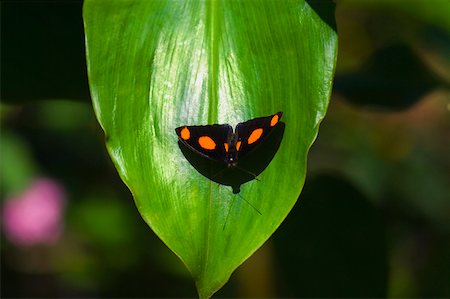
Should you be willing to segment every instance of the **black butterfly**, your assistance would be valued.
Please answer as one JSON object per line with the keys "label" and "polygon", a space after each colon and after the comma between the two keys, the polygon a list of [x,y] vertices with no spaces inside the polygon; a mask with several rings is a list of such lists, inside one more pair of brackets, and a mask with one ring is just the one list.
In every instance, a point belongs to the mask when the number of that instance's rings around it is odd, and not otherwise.
{"label": "black butterfly", "polygon": [[281,121],[282,111],[270,116],[255,118],[238,124],[235,130],[228,124],[219,125],[191,126],[182,126],[175,129],[179,139],[178,144],[184,155],[194,168],[209,179],[223,185],[231,186],[235,194],[240,192],[241,185],[256,178],[270,163],[279,148],[284,132],[285,125]]}

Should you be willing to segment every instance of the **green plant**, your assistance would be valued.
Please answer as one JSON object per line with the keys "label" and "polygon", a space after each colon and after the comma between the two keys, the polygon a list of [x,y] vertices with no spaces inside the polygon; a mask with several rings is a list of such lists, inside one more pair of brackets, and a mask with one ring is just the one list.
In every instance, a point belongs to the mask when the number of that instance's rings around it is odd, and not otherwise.
{"label": "green plant", "polygon": [[[141,215],[153,230],[183,261],[194,277],[200,297],[208,297],[224,285],[233,271],[260,246],[264,243],[281,223],[295,203],[304,183],[307,151],[316,137],[319,125],[327,109],[336,57],[337,35],[318,5],[310,5],[304,1],[123,1],[119,0],[101,1],[87,0],[84,6],[84,13],[89,79],[95,112],[106,136],[107,148],[125,184],[130,188]],[[234,124],[255,117],[269,115],[278,111],[284,111],[283,119],[286,124],[284,139],[277,155],[260,177],[261,182],[254,181],[243,185],[241,195],[261,211],[261,216],[226,188],[221,188],[196,172],[184,158],[177,145],[176,127],[184,125],[223,123]],[[226,229],[223,229],[225,218],[230,209]]]}

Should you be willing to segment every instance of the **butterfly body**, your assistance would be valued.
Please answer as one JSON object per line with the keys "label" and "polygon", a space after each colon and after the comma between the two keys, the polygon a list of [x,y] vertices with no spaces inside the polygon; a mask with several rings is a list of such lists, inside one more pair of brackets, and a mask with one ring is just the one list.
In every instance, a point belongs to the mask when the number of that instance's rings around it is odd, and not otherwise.
{"label": "butterfly body", "polygon": [[228,148],[226,152],[225,151],[224,161],[227,165],[228,168],[236,167],[238,164],[239,154],[238,156],[239,152],[237,149],[237,143],[239,140],[238,134],[232,132],[228,134],[227,139]]}
{"label": "butterfly body", "polygon": [[252,119],[237,125],[234,131],[229,124],[197,126],[182,126],[175,129],[179,140],[178,144],[184,155],[194,168],[209,179],[223,185],[227,185],[233,187],[233,193],[240,193],[240,185],[256,178],[269,164],[279,147],[284,131],[284,124],[279,121],[283,112],[279,112],[274,115]]}

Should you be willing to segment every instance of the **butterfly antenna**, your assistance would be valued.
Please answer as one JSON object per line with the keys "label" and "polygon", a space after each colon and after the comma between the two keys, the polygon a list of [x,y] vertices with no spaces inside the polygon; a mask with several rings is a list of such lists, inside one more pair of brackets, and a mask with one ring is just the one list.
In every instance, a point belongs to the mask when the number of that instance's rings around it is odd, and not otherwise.
{"label": "butterfly antenna", "polygon": [[[244,198],[241,194],[237,193],[238,196],[242,199],[258,213],[258,214],[262,216],[262,214],[257,208]],[[228,221],[229,216],[233,205],[234,203],[234,197],[230,205],[223,228],[224,231],[226,226],[226,225]]]}
{"label": "butterfly antenna", "polygon": [[235,167],[241,170],[254,177],[254,180],[261,182],[259,181],[262,181],[258,178],[256,177],[258,176],[253,173],[241,167],[237,166]]}
{"label": "butterfly antenna", "polygon": [[236,194],[248,204],[258,213],[261,215],[263,214],[254,206],[241,195],[238,193]]}
{"label": "butterfly antenna", "polygon": [[223,232],[224,231],[228,220],[229,215],[231,211],[232,207],[234,203],[234,197],[233,199],[228,210],[228,211],[225,221],[223,228]]}
{"label": "butterfly antenna", "polygon": [[214,178],[226,170],[226,169],[227,168],[223,169],[217,172],[210,177],[213,178]]}

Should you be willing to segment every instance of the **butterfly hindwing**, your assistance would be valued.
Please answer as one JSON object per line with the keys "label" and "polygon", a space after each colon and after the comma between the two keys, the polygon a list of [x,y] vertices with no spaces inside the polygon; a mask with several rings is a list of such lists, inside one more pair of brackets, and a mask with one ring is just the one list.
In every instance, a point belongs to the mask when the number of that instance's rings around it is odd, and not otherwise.
{"label": "butterfly hindwing", "polygon": [[239,150],[239,156],[242,157],[250,152],[257,146],[266,139],[267,136],[269,135],[280,120],[282,116],[282,111],[270,116],[255,118],[245,122],[239,123],[236,127],[236,132],[238,136],[238,140],[241,142]]}
{"label": "butterfly hindwing", "polygon": [[227,137],[233,132],[231,126],[227,124],[222,125],[191,126],[183,126],[175,129],[180,141],[188,147],[204,156],[214,160],[222,161],[225,156],[225,147],[224,145],[227,141]]}

